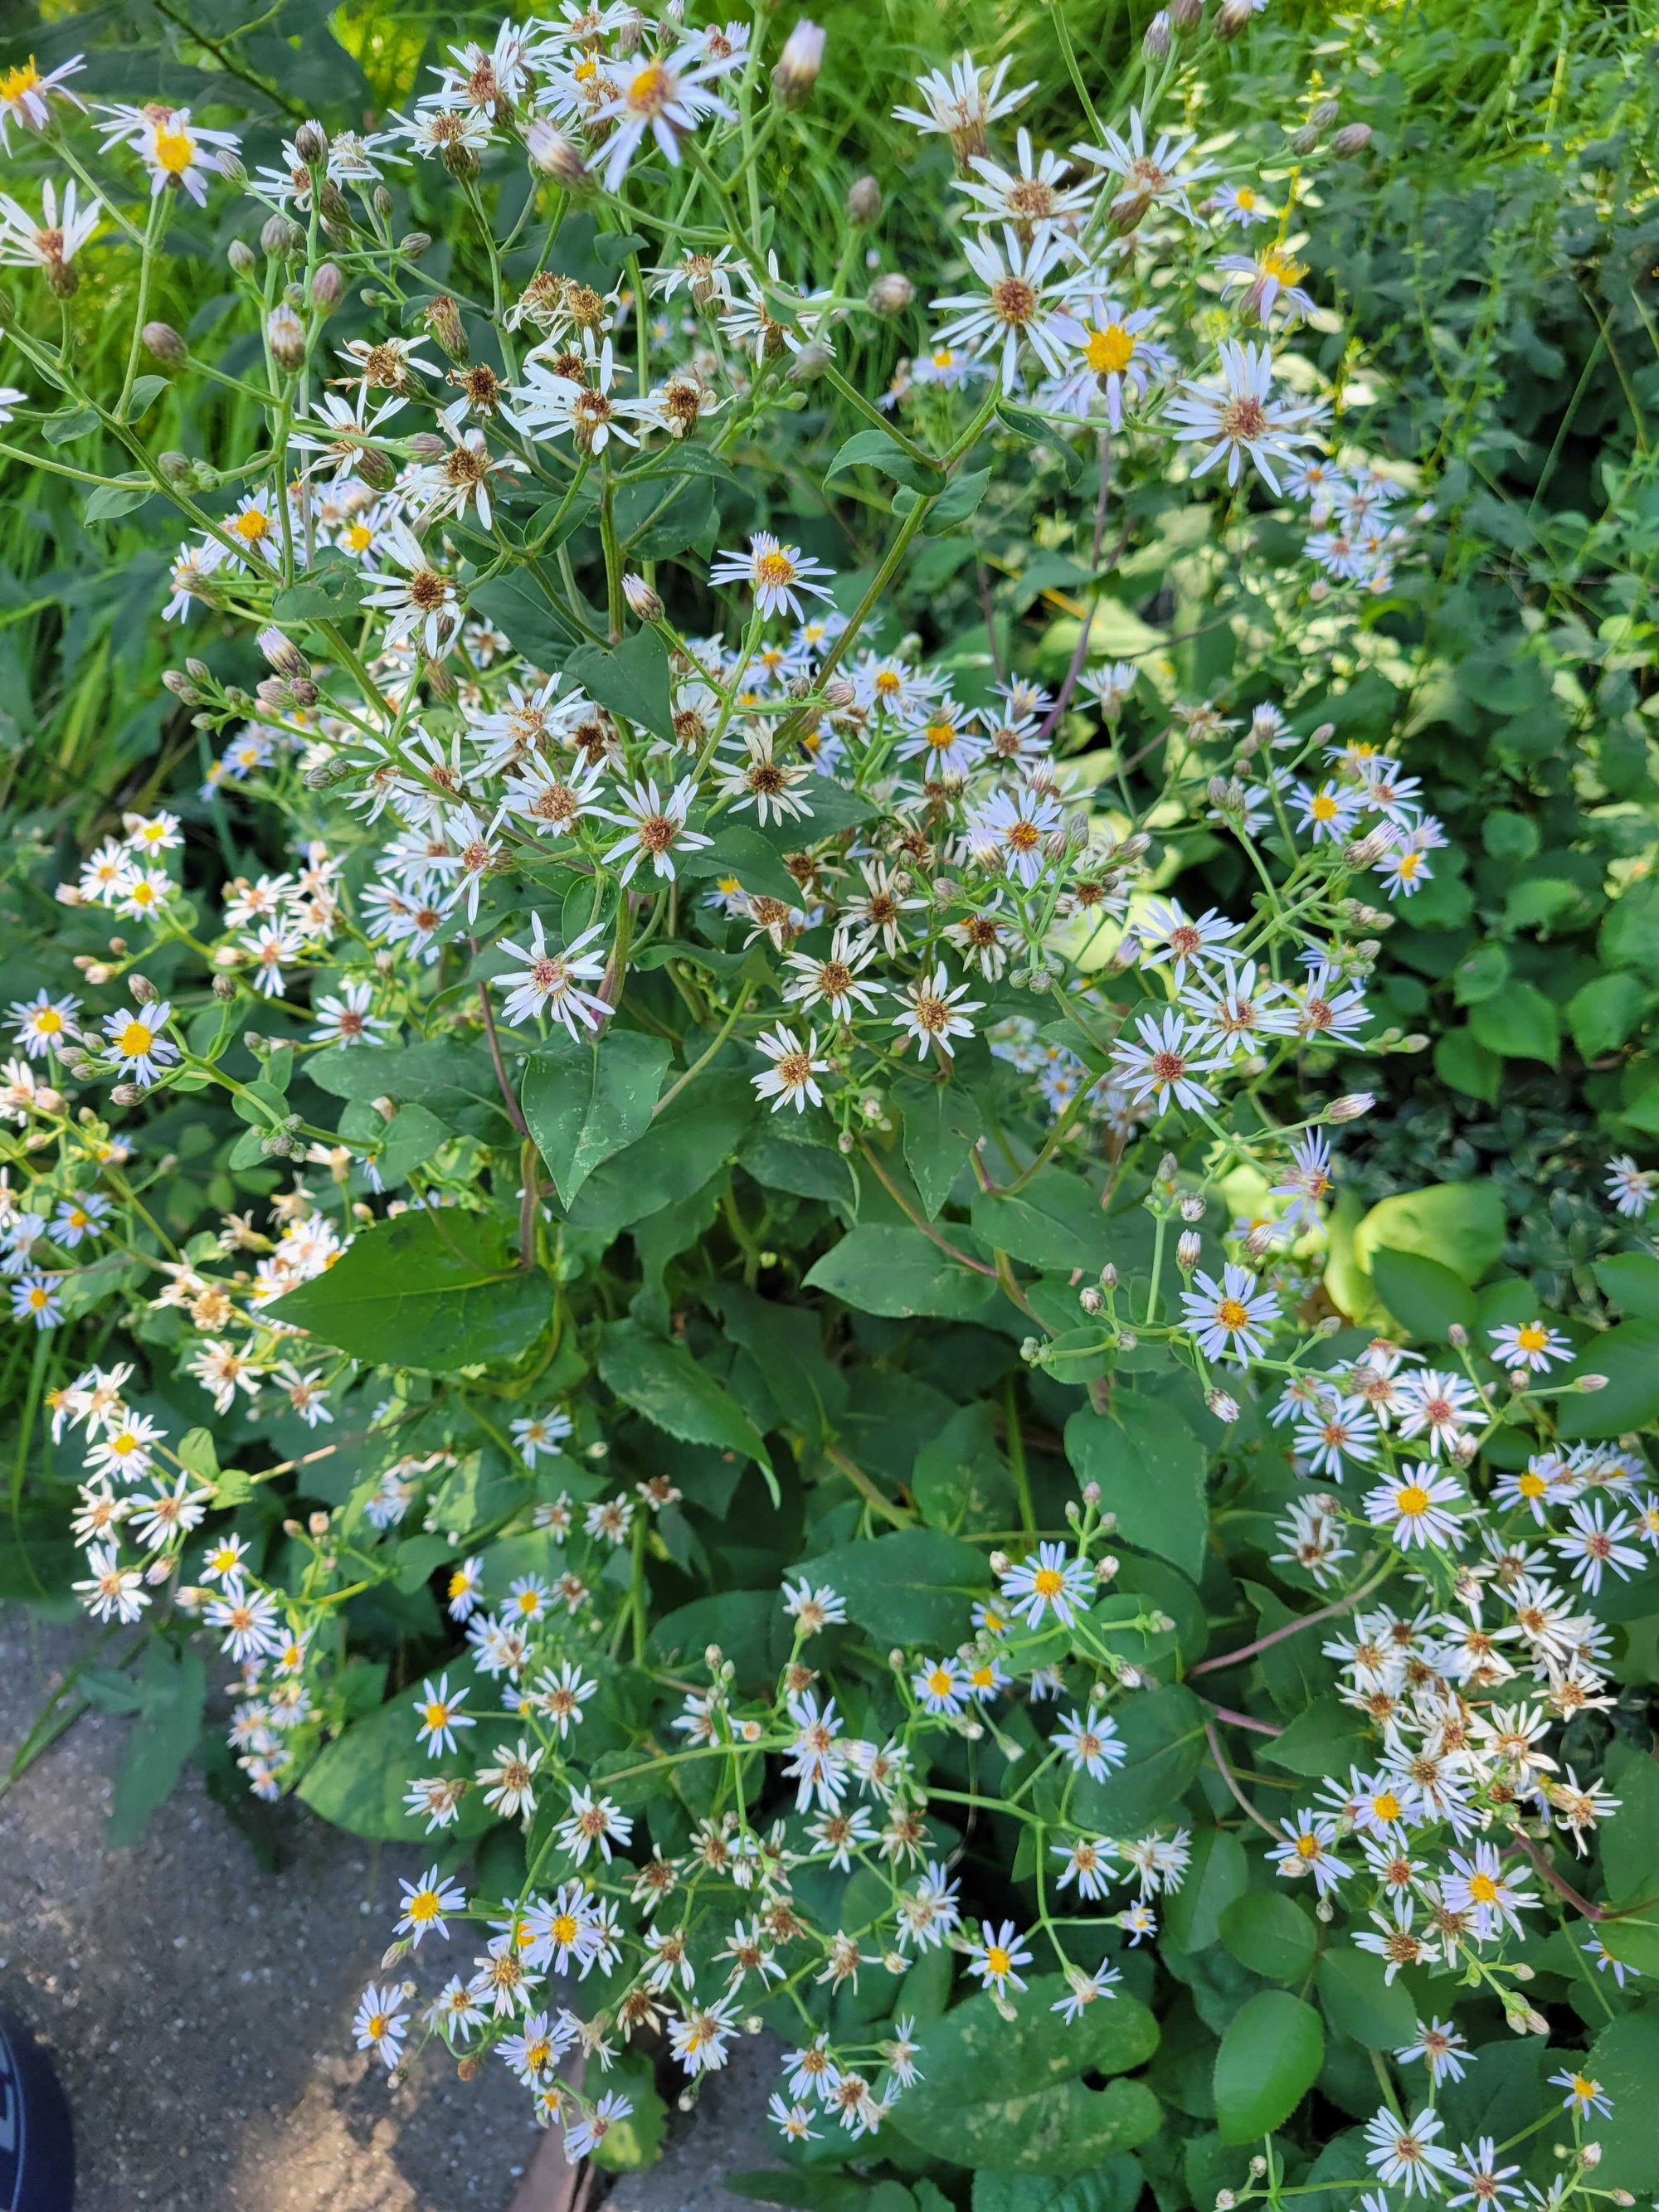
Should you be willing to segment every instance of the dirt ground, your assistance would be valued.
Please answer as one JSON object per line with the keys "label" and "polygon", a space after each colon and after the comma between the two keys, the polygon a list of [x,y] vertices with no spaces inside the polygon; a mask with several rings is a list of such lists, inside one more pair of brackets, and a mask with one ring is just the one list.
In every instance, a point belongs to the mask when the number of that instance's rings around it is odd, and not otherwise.
{"label": "dirt ground", "polygon": [[[192,1767],[135,1848],[112,1852],[103,1843],[111,1779],[127,1721],[88,1711],[0,1799],[0,1994],[53,2054],[75,2115],[82,2212],[550,2212],[561,2192],[516,2082],[495,2065],[465,2085],[437,2064],[397,2092],[350,2049],[349,2016],[388,1937],[398,1875],[416,1872],[417,1847],[375,1847],[325,1827],[297,1806],[277,1808],[278,1869],[266,1874]],[[732,2081],[671,2140],[663,2165],[626,2183],[609,2201],[617,2212],[733,2212],[739,2203],[718,2186],[721,2169],[771,2163],[749,2117],[765,2105],[759,2079]],[[82,1630],[0,1611],[0,1773],[32,1724],[55,1677],[81,1650]]]}

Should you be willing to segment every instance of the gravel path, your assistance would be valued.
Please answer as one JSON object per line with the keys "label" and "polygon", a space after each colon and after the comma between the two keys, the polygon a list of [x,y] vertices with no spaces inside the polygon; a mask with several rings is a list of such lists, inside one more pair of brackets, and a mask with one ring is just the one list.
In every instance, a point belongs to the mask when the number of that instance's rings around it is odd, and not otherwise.
{"label": "gravel path", "polygon": [[[80,2176],[76,2212],[559,2212],[560,2164],[526,2118],[523,2093],[499,2065],[463,2084],[436,2059],[397,2092],[350,2049],[349,2015],[387,1938],[398,1875],[417,1872],[417,1846],[373,1846],[325,1827],[296,1805],[274,1809],[278,1870],[267,1874],[191,1768],[135,1848],[109,1851],[103,1843],[111,1778],[129,1722],[88,1711],[0,1800],[0,1993],[53,2055],[75,2113]],[[659,2166],[622,2183],[608,2200],[613,2212],[740,2212],[719,2182],[722,2172],[773,2163],[752,2123],[764,2105],[764,2054],[751,2046],[671,2136]],[[0,1608],[0,1773],[33,1723],[55,1679],[82,1650],[84,1631]]]}

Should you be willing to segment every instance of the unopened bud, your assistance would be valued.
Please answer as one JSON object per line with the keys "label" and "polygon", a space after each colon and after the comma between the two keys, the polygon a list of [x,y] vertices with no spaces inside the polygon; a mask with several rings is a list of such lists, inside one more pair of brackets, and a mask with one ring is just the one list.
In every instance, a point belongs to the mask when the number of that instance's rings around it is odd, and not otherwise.
{"label": "unopened bud", "polygon": [[135,1002],[141,1005],[153,1002],[160,996],[155,987],[146,976],[136,972],[129,978],[130,993]]}
{"label": "unopened bud", "polygon": [[1361,1118],[1370,1111],[1376,1102],[1373,1095],[1367,1092],[1358,1092],[1341,1096],[1328,1109],[1326,1119],[1332,1123],[1343,1123]]}
{"label": "unopened bud", "polygon": [[1117,1348],[1121,1352],[1129,1352],[1138,1349],[1139,1340],[1137,1334],[1132,1329],[1123,1329],[1117,1337]]}
{"label": "unopened bud", "polygon": [[1229,1426],[1240,1418],[1240,1407],[1238,1402],[1231,1395],[1216,1386],[1206,1393],[1206,1402],[1208,1409],[1213,1416]]}
{"label": "unopened bud", "polygon": [[416,432],[408,441],[410,454],[416,461],[428,465],[441,463],[451,448],[443,438],[432,432]]}
{"label": "unopened bud", "polygon": [[1328,97],[1316,102],[1310,110],[1309,121],[1318,131],[1328,130],[1337,120],[1340,109],[1337,100]]}
{"label": "unopened bud", "polygon": [[305,243],[305,233],[285,215],[275,213],[267,219],[260,232],[260,246],[268,257],[278,258],[297,252]]}
{"label": "unopened bud", "polygon": [[1151,19],[1143,35],[1142,50],[1144,58],[1149,62],[1160,63],[1168,58],[1173,43],[1171,19],[1168,10],[1159,9]]}
{"label": "unopened bud", "polygon": [[866,297],[868,305],[877,313],[883,315],[897,314],[910,306],[915,296],[915,287],[908,276],[898,270],[883,272],[870,287]]}
{"label": "unopened bud", "polygon": [[883,207],[883,194],[879,185],[874,177],[866,173],[854,179],[848,192],[845,204],[847,216],[854,225],[861,228],[872,225],[879,218]]}
{"label": "unopened bud", "polygon": [[659,596],[641,575],[631,572],[623,574],[623,591],[629,607],[643,624],[653,624],[662,620],[665,610]]}
{"label": "unopened bud", "polygon": [[1371,126],[1361,121],[1346,125],[1336,132],[1332,141],[1332,152],[1340,158],[1350,158],[1364,151],[1370,144],[1372,136]]}
{"label": "unopened bud", "polygon": [[1190,1273],[1197,1265],[1202,1251],[1201,1238],[1197,1232],[1189,1231],[1182,1233],[1177,1240],[1176,1255],[1177,1266],[1182,1271]]}
{"label": "unopened bud", "polygon": [[817,381],[830,366],[833,357],[827,346],[813,342],[805,345],[794,355],[786,373],[786,381],[796,386]]}
{"label": "unopened bud", "polygon": [[325,161],[328,151],[328,138],[323,125],[316,119],[307,119],[301,124],[295,135],[294,146],[300,161],[309,167]]}
{"label": "unopened bud", "polygon": [[805,18],[797,22],[786,41],[771,76],[774,93],[781,106],[793,110],[802,106],[810,96],[822,66],[826,35],[823,29]]}
{"label": "unopened bud", "polygon": [[175,450],[170,449],[162,453],[157,461],[157,468],[167,482],[175,486],[189,484],[194,475],[194,464],[190,457]]}
{"label": "unopened bud", "polygon": [[418,258],[429,249],[432,240],[429,234],[416,230],[407,234],[398,241],[397,250],[399,255],[410,258]]}
{"label": "unopened bud", "polygon": [[1229,40],[1237,36],[1249,22],[1254,11],[1251,0],[1224,0],[1215,21],[1215,35],[1221,40]]}
{"label": "unopened bud", "polygon": [[1584,1375],[1578,1379],[1577,1389],[1583,1393],[1595,1393],[1607,1387],[1609,1379],[1606,1375],[1596,1373]]}
{"label": "unopened bud", "polygon": [[1104,1309],[1104,1297],[1103,1292],[1095,1285],[1085,1285],[1079,1293],[1079,1304],[1084,1312],[1091,1316],[1099,1315]]}
{"label": "unopened bud", "polygon": [[142,1099],[143,1093],[140,1087],[131,1083],[121,1083],[115,1085],[110,1094],[112,1103],[119,1106],[129,1106],[136,1104]]}
{"label": "unopened bud", "polygon": [[165,321],[149,321],[143,326],[142,341],[145,349],[153,358],[168,366],[179,366],[186,360],[187,351],[185,341],[177,330]]}
{"label": "unopened bud", "polygon": [[577,191],[589,184],[590,179],[580,149],[569,137],[544,119],[538,118],[530,124],[525,133],[525,146],[533,166],[567,191]]}
{"label": "unopened bud", "polygon": [[1203,1219],[1206,1211],[1206,1202],[1202,1196],[1196,1194],[1188,1194],[1181,1199],[1178,1209],[1182,1218],[1189,1223],[1195,1223]]}
{"label": "unopened bud", "polygon": [[1448,1326],[1448,1341],[1455,1348],[1462,1349],[1469,1341],[1468,1330],[1462,1324],[1454,1322]]}
{"label": "unopened bud", "polygon": [[239,238],[233,240],[227,249],[226,257],[228,267],[239,276],[245,276],[252,273],[257,264],[257,257],[245,240]]}
{"label": "unopened bud", "polygon": [[848,678],[835,677],[824,686],[823,696],[825,706],[832,713],[841,712],[854,704],[856,698],[856,688]]}
{"label": "unopened bud", "polygon": [[216,999],[226,1003],[234,1000],[237,994],[238,986],[234,977],[222,973],[214,975],[210,988]]}
{"label": "unopened bud", "polygon": [[1102,1288],[1106,1291],[1115,1290],[1119,1282],[1119,1273],[1115,1265],[1109,1262],[1100,1271],[1099,1279]]}
{"label": "unopened bud", "polygon": [[1288,141],[1291,150],[1299,157],[1304,157],[1314,151],[1320,141],[1321,131],[1312,125],[1305,125],[1289,135]]}
{"label": "unopened bud", "polygon": [[1203,0],[1172,0],[1170,14],[1175,27],[1179,31],[1187,31],[1198,26],[1202,15]]}
{"label": "unopened bud", "polygon": [[452,296],[441,293],[428,302],[422,319],[428,331],[446,355],[458,364],[465,363],[470,356],[470,345],[456,302]]}
{"label": "unopened bud", "polygon": [[265,327],[266,341],[273,359],[281,368],[295,372],[302,366],[306,358],[307,343],[305,327],[300,318],[290,307],[283,304],[274,308],[267,319]]}
{"label": "unopened bud", "polygon": [[314,271],[311,282],[310,296],[313,306],[324,314],[332,313],[343,294],[343,278],[339,267],[332,262],[323,262]]}
{"label": "unopened bud", "polygon": [[269,666],[278,674],[288,678],[302,677],[309,674],[309,665],[302,653],[279,629],[269,626],[258,631],[256,641]]}

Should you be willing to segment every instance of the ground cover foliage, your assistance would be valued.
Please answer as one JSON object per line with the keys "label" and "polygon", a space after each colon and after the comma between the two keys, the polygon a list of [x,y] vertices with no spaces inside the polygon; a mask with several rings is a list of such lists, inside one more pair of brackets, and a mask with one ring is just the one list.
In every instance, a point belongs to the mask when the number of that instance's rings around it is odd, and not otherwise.
{"label": "ground cover foliage", "polygon": [[544,18],[128,8],[44,17],[5,58],[0,688],[14,1058],[4,1072],[6,1595],[101,1625],[13,1771],[90,1704],[133,1715],[111,1839],[131,1840],[191,1758],[260,1848],[275,1796],[370,1838],[431,1839],[355,2031],[387,2069],[511,2065],[533,2118],[609,2170],[650,2161],[665,2116],[763,2022],[788,2043],[763,2202],[915,2212],[1614,2200],[1659,2187],[1641,2094],[1659,2056],[1652,1426],[1659,1418],[1653,689],[1653,26],[1642,9],[884,7],[752,18],[572,4]]}

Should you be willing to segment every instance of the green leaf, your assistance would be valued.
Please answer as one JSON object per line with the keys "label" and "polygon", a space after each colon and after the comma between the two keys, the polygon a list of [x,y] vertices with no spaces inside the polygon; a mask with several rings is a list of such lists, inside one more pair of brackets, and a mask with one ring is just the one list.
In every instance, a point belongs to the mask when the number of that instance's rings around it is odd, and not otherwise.
{"label": "green leaf", "polygon": [[1567,1003],[1565,1012],[1577,1051],[1586,1061],[1622,1048],[1655,1004],[1656,994],[1645,978],[1626,969],[1615,969],[1583,985]]}
{"label": "green leaf", "polygon": [[977,1103],[962,1085],[945,1082],[938,1084],[906,1084],[897,1092],[902,1117],[903,1156],[928,1219],[937,1218],[983,1127]]}
{"label": "green leaf", "polygon": [[1597,2190],[1623,2189],[1650,2197],[1659,2188],[1659,2129],[1654,2125],[1653,2105],[1655,2084],[1659,2081],[1659,2009],[1650,2004],[1610,2023],[1599,2035],[1589,2052],[1585,2069],[1599,2081],[1613,2106],[1610,2116],[1595,2116],[1593,2137],[1602,2146],[1602,2160],[1595,2176]]}
{"label": "green leaf", "polygon": [[1352,1946],[1338,1944],[1321,1955],[1316,1974],[1317,1992],[1331,2025],[1357,2042],[1373,2049],[1397,2049],[1413,2041],[1417,2009],[1408,1989],[1398,1980],[1389,1984],[1382,1959]]}
{"label": "green leaf", "polygon": [[1140,2161],[1128,2155],[1118,2155],[1095,2170],[1070,2179],[1049,2176],[981,2170],[974,2174],[971,2212],[1132,2212],[1143,2189],[1144,2177]]}
{"label": "green leaf", "polygon": [[971,1604],[991,1587],[991,1574],[983,1551],[934,1528],[911,1528],[825,1553],[798,1570],[814,1584],[827,1583],[842,1595],[849,1618],[872,1636],[884,1649],[898,1643],[920,1643],[936,1651],[954,1650],[971,1632]]}
{"label": "green leaf", "polygon": [[851,1206],[855,1190],[851,1168],[837,1152],[821,1143],[797,1140],[780,1117],[769,1114],[754,1122],[737,1150],[737,1164],[763,1186],[796,1195]]}
{"label": "green leaf", "polygon": [[860,1310],[899,1319],[927,1315],[960,1319],[977,1316],[998,1292],[994,1279],[968,1270],[910,1226],[871,1223],[857,1226],[817,1261],[804,1279],[807,1286],[826,1291]]}
{"label": "green leaf", "polygon": [[1369,1273],[1372,1253],[1380,1249],[1423,1255],[1445,1266],[1472,1288],[1480,1283],[1501,1255],[1507,1231],[1502,1191],[1492,1182],[1443,1184],[1383,1199],[1365,1214],[1354,1231],[1354,1255],[1359,1267]]}
{"label": "green leaf", "polygon": [[573,1227],[611,1236],[700,1191],[732,1157],[757,1111],[754,1090],[744,1078],[715,1070],[702,1075],[653,1116],[642,1136],[594,1170],[568,1212]]}
{"label": "green leaf", "polygon": [[[373,1839],[419,1841],[418,1817],[407,1813],[403,1801],[410,1778],[429,1770],[430,1762],[416,1741],[416,1686],[404,1690],[365,1718],[353,1722],[319,1753],[294,1793],[325,1820],[355,1835]],[[456,1822],[445,1831],[446,1837],[459,1839],[476,1836],[494,1825],[496,1817],[475,1790],[463,1796]],[[465,1771],[471,1759],[445,1759],[443,1772]],[[476,1681],[466,1710],[477,1710],[481,1704]],[[453,1664],[448,1672],[452,1692],[459,1686]],[[490,1707],[484,1700],[482,1720]]]}
{"label": "green leaf", "polygon": [[428,1108],[416,1102],[400,1106],[389,1124],[375,1153],[375,1164],[384,1188],[391,1190],[406,1182],[411,1170],[433,1158],[453,1133]]}
{"label": "green leaf", "polygon": [[1099,1783],[1080,1775],[1073,1784],[1071,1803],[1073,1820],[1097,1832],[1131,1835],[1174,1816],[1177,1804],[1194,1779],[1204,1754],[1204,1709],[1190,1691],[1177,1684],[1167,1684],[1126,1700],[1114,1711],[1127,1756],[1124,1764]]}
{"label": "green leaf", "polygon": [[522,1110],[561,1200],[568,1208],[594,1169],[630,1145],[648,1128],[671,1054],[667,1041],[607,1025],[595,1046],[563,1036],[529,1059],[520,1092]]}
{"label": "green leaf", "polygon": [[962,2165],[1064,2176],[1085,2172],[1149,2137],[1162,2118],[1157,2100],[1138,2082],[1113,2081],[1101,2093],[1091,2093],[1074,2078],[1082,2073],[1118,2075],[1144,2063],[1156,2047],[1158,2032],[1150,2012],[1126,1993],[1089,2007],[1069,2026],[1050,2008],[1067,1993],[1062,1977],[1043,1975],[1010,1996],[1012,2020],[1000,2018],[988,1993],[975,1996],[917,2032],[919,2081],[895,2106],[890,2124],[914,2146]]}
{"label": "green leaf", "polygon": [[1478,1320],[1477,1301],[1467,1284],[1442,1262],[1416,1252],[1397,1252],[1383,1245],[1372,1253],[1370,1272],[1374,1286],[1387,1309],[1415,1340],[1445,1344],[1454,1324],[1473,1333]]}
{"label": "green leaf", "polygon": [[1244,1846],[1237,1838],[1219,1829],[1206,1828],[1196,1832],[1189,1869],[1179,1889],[1165,1898],[1164,1925],[1170,1938],[1184,1952],[1210,1951],[1218,1941],[1220,1916],[1247,1890],[1249,1869]]}
{"label": "green leaf", "polygon": [[1317,2077],[1324,2058],[1324,2032],[1316,2010],[1283,1990],[1261,1991],[1241,2009],[1224,2033],[1215,2061],[1214,2086],[1218,2127],[1223,2143],[1247,2143],[1274,2130],[1291,2115]]}
{"label": "green leaf", "polygon": [[1599,933],[1599,950],[1604,962],[1615,966],[1629,966],[1647,975],[1659,975],[1659,880],[1648,876],[1630,882],[1606,915]]}
{"label": "green leaf", "polygon": [[779,2168],[748,2170],[725,2174],[722,2185],[726,2191],[769,2207],[786,2207],[786,2212],[870,2212],[872,2192],[867,2182],[833,2172]]}
{"label": "green leaf", "polygon": [[[509,571],[475,588],[469,595],[469,611],[505,634],[513,647],[535,666],[549,670],[559,667],[580,634],[568,618],[551,604],[533,580],[524,573]],[[592,514],[599,502],[584,495],[572,501],[556,544]]]}
{"label": "green leaf", "polygon": [[1039,415],[1015,407],[1005,399],[998,402],[997,415],[1005,426],[1028,442],[1043,444],[1061,461],[1067,489],[1076,486],[1083,471],[1083,459],[1061,432]]}
{"label": "green leaf", "polygon": [[736,880],[746,890],[781,900],[792,907],[799,905],[800,888],[790,875],[777,848],[755,826],[727,817],[720,818],[713,826],[716,833],[709,845],[688,853],[679,865],[681,873],[691,883],[712,878]]}
{"label": "green leaf", "polygon": [[1067,1272],[1079,1267],[1096,1274],[1109,1256],[1109,1235],[1094,1188],[1079,1175],[1056,1166],[1042,1169],[1019,1192],[1004,1194],[976,1190],[969,1213],[975,1229],[988,1244],[1046,1272]]}
{"label": "green leaf", "polygon": [[673,744],[674,737],[667,650],[664,639],[655,629],[642,629],[612,647],[585,644],[564,657],[565,674],[599,702],[630,723]]}
{"label": "green leaf", "polygon": [[1480,1004],[1504,988],[1510,975],[1510,958],[1506,946],[1494,940],[1474,945],[1452,971],[1455,1002],[1460,1006]]}
{"label": "green leaf", "polygon": [[923,1519],[930,1527],[952,1533],[1007,1528],[1016,1508],[1012,1476],[996,1440],[994,1411],[983,1400],[959,1408],[916,1455],[909,1489]]}
{"label": "green leaf", "polygon": [[150,1817],[169,1795],[201,1732],[206,1692],[206,1668],[202,1656],[190,1645],[177,1649],[161,1635],[152,1634],[145,1645],[137,1682],[138,1711],[125,1744],[115,1778],[106,1841],[111,1848],[127,1848],[137,1841]]}
{"label": "green leaf", "polygon": [[1118,1515],[1118,1529],[1125,1540],[1172,1562],[1195,1580],[1201,1572],[1207,1533],[1205,1447],[1168,1401],[1154,1395],[1119,1389],[1113,1393],[1109,1412],[1103,1415],[1085,1406],[1070,1417],[1065,1429],[1066,1454],[1080,1482],[1100,1484],[1102,1509]]}
{"label": "green leaf", "polygon": [[1479,1042],[1468,1028],[1446,1030],[1437,1039],[1432,1057],[1434,1073],[1447,1086],[1492,1105],[1496,1103],[1502,1066],[1501,1058]]}
{"label": "green leaf", "polygon": [[1285,1982],[1300,1981],[1312,1970],[1318,1947],[1317,1929],[1310,1916],[1283,1887],[1253,1891],[1234,1900],[1219,1915],[1218,1931],[1222,1945],[1241,1964],[1267,1978]]}
{"label": "green leaf", "polygon": [[120,518],[143,505],[153,494],[155,487],[149,478],[127,477],[96,487],[87,498],[82,509],[83,520],[88,524]]}
{"label": "green leaf", "polygon": [[542,1334],[552,1315],[553,1285],[540,1269],[520,1270],[508,1253],[505,1231],[495,1218],[452,1209],[420,1208],[361,1231],[331,1268],[274,1302],[268,1312],[368,1364],[442,1373],[477,1362],[516,1359]]}
{"label": "green leaf", "polygon": [[1565,1439],[1611,1439],[1659,1419],[1659,1322],[1632,1318],[1589,1340],[1571,1368],[1551,1377],[1553,1384],[1593,1373],[1607,1377],[1606,1387],[1591,1395],[1566,1396],[1558,1401],[1557,1433]]}
{"label": "green leaf", "polygon": [[1659,1258],[1641,1251],[1614,1254],[1594,1264],[1592,1273],[1603,1294],[1620,1309],[1626,1318],[1659,1321]]}
{"label": "green leaf", "polygon": [[963,472],[953,477],[927,517],[927,526],[930,534],[939,534],[967,520],[977,510],[992,480],[993,470]]}
{"label": "green leaf", "polygon": [[722,1316],[726,1334],[756,1361],[783,1412],[784,1425],[820,1448],[842,1418],[848,1402],[847,1376],[823,1352],[821,1316],[816,1309],[767,1299],[738,1284],[721,1284],[704,1297]]}
{"label": "green leaf", "polygon": [[793,1625],[777,1590],[728,1590],[691,1601],[655,1621],[648,1640],[648,1652],[660,1664],[676,1656],[696,1664],[711,1643],[716,1644],[735,1668],[734,1679],[741,1695],[771,1695],[793,1646]]}
{"label": "green leaf", "polygon": [[938,493],[946,481],[939,468],[915,459],[885,432],[872,428],[854,434],[840,447],[825,473],[824,483],[857,465],[872,466],[896,482],[921,494]]}
{"label": "green leaf", "polygon": [[484,1106],[499,1115],[505,1108],[489,1052],[484,1046],[465,1047],[438,1038],[403,1048],[329,1048],[306,1057],[303,1072],[329,1096],[354,1103],[367,1103],[384,1095],[399,1102],[420,1102],[449,1120],[469,1107]]}
{"label": "green leaf", "polygon": [[1364,1721],[1355,1711],[1330,1693],[1316,1700],[1291,1721],[1281,1735],[1263,1746],[1257,1755],[1266,1762],[1303,1776],[1322,1778],[1343,1771],[1363,1755],[1363,1748],[1370,1740]]}
{"label": "green leaf", "polygon": [[683,1442],[708,1445],[747,1457],[763,1470],[776,1499],[776,1486],[764,1440],[733,1397],[680,1345],[651,1335],[633,1321],[609,1323],[602,1332],[598,1370],[609,1389],[658,1427]]}
{"label": "green leaf", "polygon": [[1469,1030],[1478,1044],[1504,1057],[1540,1060],[1553,1067],[1559,1064],[1559,1016],[1554,1006],[1534,985],[1511,979],[1498,996],[1484,1000],[1474,1008],[1469,1018]]}
{"label": "green leaf", "polygon": [[360,606],[370,587],[355,563],[342,556],[338,560],[320,562],[302,577],[275,595],[271,608],[272,620],[279,623],[296,623],[314,621],[328,622],[349,617]]}

